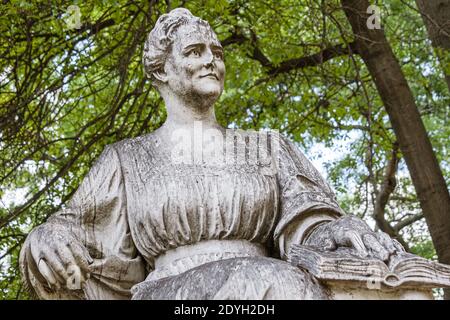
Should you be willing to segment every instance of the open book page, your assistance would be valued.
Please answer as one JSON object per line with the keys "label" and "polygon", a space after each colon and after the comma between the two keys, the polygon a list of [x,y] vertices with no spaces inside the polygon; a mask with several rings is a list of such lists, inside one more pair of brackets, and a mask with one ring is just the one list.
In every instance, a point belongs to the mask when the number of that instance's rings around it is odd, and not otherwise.
{"label": "open book page", "polygon": [[388,287],[417,287],[417,286],[430,288],[435,287],[450,287],[450,266],[427,260],[427,259],[408,253],[401,253],[391,257],[387,264],[379,259],[369,258],[363,258],[354,254],[350,248],[343,248],[333,251],[322,251],[316,248],[302,245],[293,245],[288,254],[288,260],[295,265],[299,267],[307,270],[320,280],[337,281],[369,282],[381,284]]}
{"label": "open book page", "polygon": [[393,257],[389,262],[389,266],[392,272],[399,276],[399,281],[408,284],[427,284],[435,286],[437,285],[445,287],[449,285],[444,285],[450,282],[450,266],[433,261],[408,253],[404,253]]}

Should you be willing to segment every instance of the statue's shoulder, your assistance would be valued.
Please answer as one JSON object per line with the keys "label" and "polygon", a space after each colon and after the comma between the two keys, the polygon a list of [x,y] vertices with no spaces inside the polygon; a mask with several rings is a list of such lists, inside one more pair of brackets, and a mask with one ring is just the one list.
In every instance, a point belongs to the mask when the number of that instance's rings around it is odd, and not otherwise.
{"label": "statue's shoulder", "polygon": [[108,147],[113,149],[120,154],[129,154],[137,151],[142,149],[143,147],[147,147],[152,146],[153,140],[154,142],[155,137],[153,132],[146,134],[141,136],[130,138],[125,139],[108,145]]}
{"label": "statue's shoulder", "polygon": [[271,129],[267,129],[267,134],[269,135],[270,139],[274,145],[280,147],[280,152],[285,152],[290,149],[294,145],[291,139],[290,139],[285,135],[279,132],[279,130]]}
{"label": "statue's shoulder", "polygon": [[292,140],[278,130],[274,129],[268,129],[254,130],[250,129],[248,130],[231,128],[227,128],[226,131],[232,135],[247,136],[251,136],[253,135],[263,139],[259,141],[265,141],[270,144],[273,148],[280,148],[276,149],[282,153],[287,153],[292,152],[292,149],[299,149]]}
{"label": "statue's shoulder", "polygon": [[286,135],[281,133],[277,130],[269,130],[272,143],[278,151],[281,158],[285,158],[290,159],[294,158],[298,161],[307,163],[309,161],[300,143],[296,142],[291,138]]}
{"label": "statue's shoulder", "polygon": [[229,133],[237,135],[239,134],[242,135],[253,135],[251,134],[260,135],[266,135],[270,138],[275,139],[286,141],[290,140],[278,131],[279,130],[273,129],[262,129],[258,130],[250,129],[228,128],[226,128],[226,132]]}
{"label": "statue's shoulder", "polygon": [[290,140],[286,137],[286,136],[282,134],[277,130],[273,129],[269,129],[268,132],[272,139],[276,139],[281,142],[285,143],[286,142]]}

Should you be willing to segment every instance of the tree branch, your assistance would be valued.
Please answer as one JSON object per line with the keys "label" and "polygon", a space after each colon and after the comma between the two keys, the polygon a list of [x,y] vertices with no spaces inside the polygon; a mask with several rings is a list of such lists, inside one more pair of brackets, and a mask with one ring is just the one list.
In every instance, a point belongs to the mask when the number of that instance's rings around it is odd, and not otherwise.
{"label": "tree branch", "polygon": [[238,32],[234,33],[231,33],[233,34],[229,37],[221,41],[221,45],[224,47],[237,43],[237,44],[241,44],[249,40],[245,37],[245,36]]}
{"label": "tree branch", "polygon": [[273,64],[268,57],[267,58],[257,44],[257,36],[251,29],[251,39],[248,38],[241,33],[240,30],[234,32],[227,38],[221,41],[222,46],[228,46],[232,44],[242,44],[248,41],[252,46],[252,53],[247,55],[248,57],[259,62],[263,67],[267,68],[267,74],[270,76],[275,76],[282,73],[286,73],[296,69],[299,69],[307,67],[317,66],[336,57],[352,54],[358,54],[355,42],[353,42],[346,44],[340,44],[326,48],[321,51],[311,55],[286,60],[276,65]]}
{"label": "tree branch", "polygon": [[402,220],[397,223],[393,228],[396,232],[398,232],[403,228],[423,218],[424,217],[422,212],[417,214],[416,214]]}
{"label": "tree branch", "polygon": [[268,74],[272,76],[282,73],[288,72],[293,70],[307,67],[316,66],[321,64],[336,57],[347,55],[354,53],[358,53],[356,49],[355,42],[353,42],[346,45],[339,44],[335,46],[326,48],[319,52],[311,55],[298,58],[290,59],[282,62],[277,66],[269,69]]}
{"label": "tree branch", "polygon": [[390,195],[394,190],[396,186],[396,177],[395,177],[398,165],[399,160],[397,155],[399,146],[395,142],[392,152],[392,156],[387,165],[385,171],[385,175],[383,183],[377,195],[374,207],[374,211],[373,215],[378,227],[389,235],[399,241],[405,249],[405,250],[409,251],[409,247],[399,234],[397,229],[391,226],[389,222],[385,218],[385,208],[389,200]]}

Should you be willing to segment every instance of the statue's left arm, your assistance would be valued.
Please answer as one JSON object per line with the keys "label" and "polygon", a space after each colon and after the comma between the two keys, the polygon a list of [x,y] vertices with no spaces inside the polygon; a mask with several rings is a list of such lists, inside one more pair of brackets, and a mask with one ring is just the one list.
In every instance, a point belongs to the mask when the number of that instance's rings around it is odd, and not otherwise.
{"label": "statue's left arm", "polygon": [[350,215],[346,215],[337,202],[334,192],[313,165],[293,143],[281,135],[278,135],[278,177],[280,192],[280,218],[274,233],[274,238],[282,259],[286,259],[289,248],[292,244],[304,244],[316,246],[330,251],[343,246],[354,248],[355,254],[362,256],[372,256],[386,261],[392,253],[402,249],[400,245],[383,232],[374,233],[365,222],[358,218]]}
{"label": "statue's left arm", "polygon": [[[129,228],[126,195],[121,163],[115,148],[112,144],[106,148],[84,179],[76,192],[65,208],[52,215],[46,222],[33,230],[26,239],[20,254],[20,265],[23,278],[32,295],[42,299],[130,299],[130,287],[145,279],[145,265],[135,246]],[[86,280],[85,273],[90,277]]]}

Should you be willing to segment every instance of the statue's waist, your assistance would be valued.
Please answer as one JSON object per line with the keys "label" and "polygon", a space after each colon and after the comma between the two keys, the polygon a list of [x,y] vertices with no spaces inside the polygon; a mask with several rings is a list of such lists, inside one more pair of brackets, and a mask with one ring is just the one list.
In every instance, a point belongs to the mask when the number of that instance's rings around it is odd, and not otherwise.
{"label": "statue's waist", "polygon": [[164,277],[176,275],[206,263],[225,259],[243,257],[248,257],[267,256],[267,249],[261,244],[254,243],[244,240],[206,240],[195,244],[182,246],[168,251],[162,254],[155,259],[155,270],[150,273],[146,280],[156,280]]}

